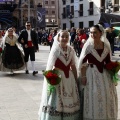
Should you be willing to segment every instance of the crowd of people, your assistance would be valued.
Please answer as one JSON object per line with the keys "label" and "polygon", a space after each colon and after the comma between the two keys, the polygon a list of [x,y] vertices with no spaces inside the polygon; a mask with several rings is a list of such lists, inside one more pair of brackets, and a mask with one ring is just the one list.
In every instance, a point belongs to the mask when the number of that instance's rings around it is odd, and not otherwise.
{"label": "crowd of people", "polygon": [[[112,28],[104,29],[102,25],[98,24],[93,26],[88,30],[71,28],[71,30],[50,30],[49,32],[44,30],[32,30],[31,23],[27,21],[25,25],[26,29],[22,30],[18,36],[13,28],[9,28],[4,34],[0,31],[0,48],[2,48],[2,53],[0,59],[1,64],[0,69],[2,71],[10,71],[13,75],[13,71],[17,70],[24,69],[26,74],[29,74],[28,65],[29,55],[30,57],[33,73],[34,76],[39,72],[35,70],[35,52],[39,51],[39,44],[48,45],[50,46],[50,51],[46,68],[46,70],[54,70],[52,69],[58,70],[61,77],[61,82],[56,86],[54,91],[50,94],[48,94],[48,89],[49,85],[45,77],[44,78],[43,88],[40,106],[39,113],[39,120],[117,120],[118,108],[118,102],[116,88],[116,84],[112,82],[112,78],[109,72],[105,69],[105,65],[111,62],[111,55],[114,54],[114,40],[116,36],[114,32],[113,33]],[[22,52],[20,48],[24,49]],[[117,36],[120,37],[120,34]]]}

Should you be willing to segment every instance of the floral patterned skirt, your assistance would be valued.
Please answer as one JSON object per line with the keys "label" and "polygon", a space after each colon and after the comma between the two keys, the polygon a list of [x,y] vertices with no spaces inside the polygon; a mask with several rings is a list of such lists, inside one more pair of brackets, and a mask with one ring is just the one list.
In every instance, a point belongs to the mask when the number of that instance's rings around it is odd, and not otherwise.
{"label": "floral patterned skirt", "polygon": [[87,83],[85,87],[84,88],[84,102],[83,115],[83,119],[86,120],[117,120],[118,109],[118,105],[117,94],[115,85],[112,81],[110,74],[109,74],[104,68],[103,73],[100,73],[95,65],[91,68],[92,67],[88,67],[86,74],[87,76]]}
{"label": "floral patterned skirt", "polygon": [[65,78],[64,72],[60,71],[62,78],[61,82],[51,94],[49,95],[47,91],[47,84],[46,80],[44,80],[43,91],[42,100],[39,113],[39,120],[80,120],[80,100],[77,86],[75,80],[73,76],[73,74],[70,70],[70,76],[69,78]]}

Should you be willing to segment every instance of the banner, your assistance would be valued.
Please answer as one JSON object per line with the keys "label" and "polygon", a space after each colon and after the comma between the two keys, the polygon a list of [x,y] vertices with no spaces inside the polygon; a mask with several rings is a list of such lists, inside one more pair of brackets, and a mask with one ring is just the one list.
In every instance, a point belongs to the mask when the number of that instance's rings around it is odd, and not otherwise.
{"label": "banner", "polygon": [[45,16],[46,12],[45,8],[38,7],[37,10],[37,27],[39,28],[43,27],[41,28],[46,27]]}
{"label": "banner", "polygon": [[66,5],[66,10],[67,18],[70,14],[70,5]]}
{"label": "banner", "polygon": [[12,24],[12,13],[8,10],[0,10],[0,22],[1,22],[5,23],[9,25],[10,24]]}
{"label": "banner", "polygon": [[0,0],[0,2],[13,2],[15,0]]}

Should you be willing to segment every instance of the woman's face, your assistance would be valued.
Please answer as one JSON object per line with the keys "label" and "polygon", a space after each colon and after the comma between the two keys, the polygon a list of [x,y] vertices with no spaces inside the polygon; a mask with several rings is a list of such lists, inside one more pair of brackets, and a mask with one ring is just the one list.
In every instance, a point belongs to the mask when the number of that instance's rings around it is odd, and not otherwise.
{"label": "woman's face", "polygon": [[68,32],[61,32],[59,38],[58,39],[60,43],[61,46],[64,47],[66,46],[69,40],[69,36]]}
{"label": "woman's face", "polygon": [[11,36],[13,35],[13,30],[11,29],[9,30],[8,31],[8,35]]}
{"label": "woman's face", "polygon": [[101,38],[102,32],[100,32],[97,28],[93,27],[90,29],[90,36],[95,40],[99,40]]}

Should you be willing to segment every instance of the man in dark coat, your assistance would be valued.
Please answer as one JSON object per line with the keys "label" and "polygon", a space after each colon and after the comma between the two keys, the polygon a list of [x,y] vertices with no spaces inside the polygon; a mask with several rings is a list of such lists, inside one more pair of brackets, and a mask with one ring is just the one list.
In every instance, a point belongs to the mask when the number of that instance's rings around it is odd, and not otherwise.
{"label": "man in dark coat", "polygon": [[25,27],[27,28],[23,30],[22,31],[20,35],[19,34],[18,42],[22,44],[25,56],[26,68],[26,74],[29,74],[28,67],[28,63],[29,57],[30,55],[31,65],[32,63],[33,75],[34,75],[38,73],[38,71],[35,71],[34,60],[35,62],[35,52],[39,50],[38,45],[37,35],[35,31],[31,29],[31,23],[30,22],[26,22]]}
{"label": "man in dark coat", "polygon": [[110,27],[112,28],[109,28],[109,30],[106,34],[106,36],[110,43],[112,52],[112,55],[114,55],[114,42],[116,35],[115,31],[114,33],[114,28]]}

